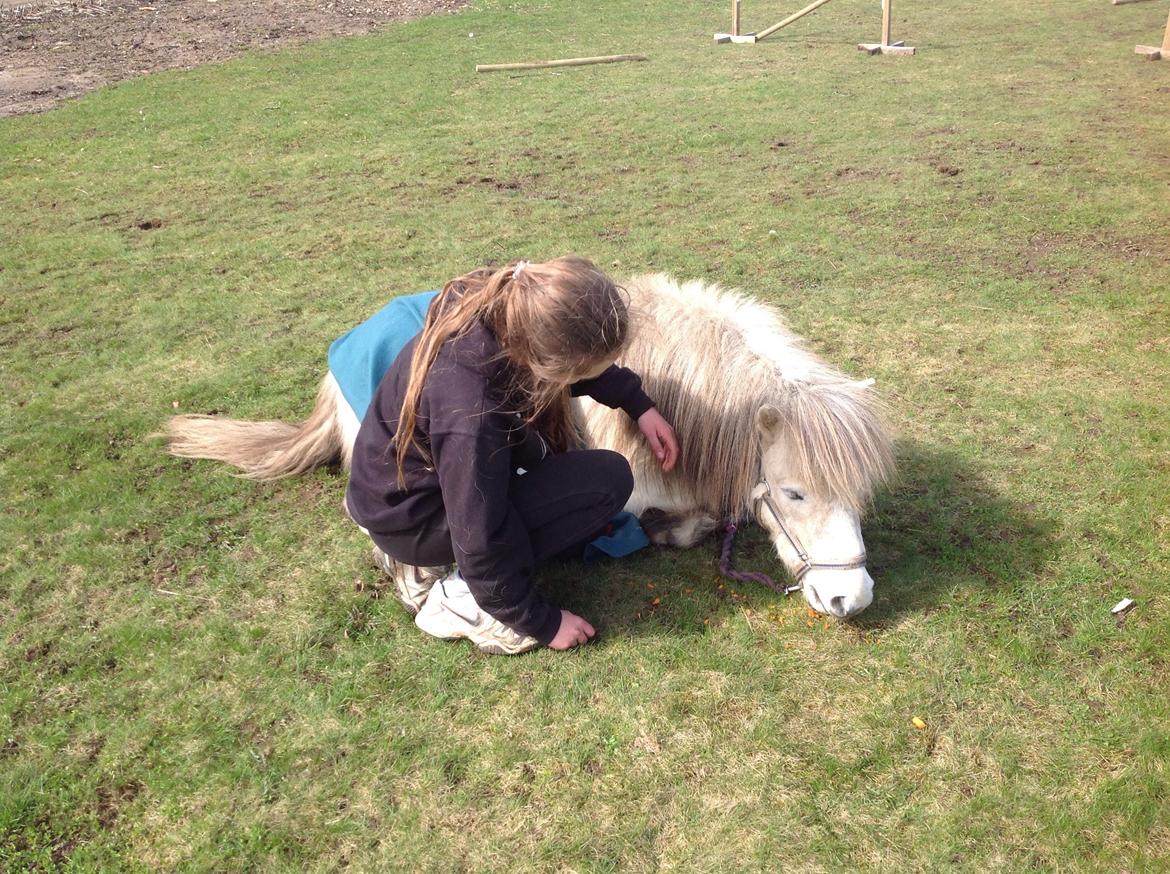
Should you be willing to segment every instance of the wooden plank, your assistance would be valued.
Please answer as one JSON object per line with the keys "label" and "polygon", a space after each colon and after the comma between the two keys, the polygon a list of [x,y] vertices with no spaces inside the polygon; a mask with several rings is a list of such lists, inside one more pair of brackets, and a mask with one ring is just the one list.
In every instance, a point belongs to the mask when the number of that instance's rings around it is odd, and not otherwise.
{"label": "wooden plank", "polygon": [[619,55],[563,59],[532,62],[497,64],[486,64],[476,65],[475,72],[523,70],[614,63],[628,61],[648,61],[648,57],[641,55],[626,54]]}
{"label": "wooden plank", "polygon": [[732,0],[732,15],[731,36],[740,36],[740,22],[741,0]]}
{"label": "wooden plank", "polygon": [[882,6],[883,7],[881,45],[890,45],[890,36],[891,10],[892,0],[883,0]]}
{"label": "wooden plank", "polygon": [[763,39],[780,29],[790,24],[812,12],[830,0],[815,0],[809,5],[778,23],[757,33],[755,39],[758,41]]}

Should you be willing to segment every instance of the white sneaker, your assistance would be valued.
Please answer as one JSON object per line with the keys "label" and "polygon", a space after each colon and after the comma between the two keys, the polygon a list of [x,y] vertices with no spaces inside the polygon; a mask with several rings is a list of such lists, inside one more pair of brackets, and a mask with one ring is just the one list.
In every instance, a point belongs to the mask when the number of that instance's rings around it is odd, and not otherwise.
{"label": "white sneaker", "polygon": [[540,645],[536,639],[515,630],[493,618],[477,604],[466,583],[456,569],[432,587],[430,593],[415,619],[416,625],[427,634],[444,639],[468,639],[484,652],[500,655],[513,655],[529,651]]}
{"label": "white sneaker", "polygon": [[373,554],[375,563],[394,583],[398,597],[407,611],[413,615],[418,613],[435,583],[449,570],[445,567],[422,567],[405,564],[392,558],[378,547],[374,545]]}

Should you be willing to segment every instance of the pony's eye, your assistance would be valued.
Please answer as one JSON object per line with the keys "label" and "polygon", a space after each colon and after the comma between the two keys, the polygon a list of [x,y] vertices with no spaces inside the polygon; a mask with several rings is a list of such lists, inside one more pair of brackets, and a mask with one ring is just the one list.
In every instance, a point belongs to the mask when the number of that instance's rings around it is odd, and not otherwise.
{"label": "pony's eye", "polygon": [[800,501],[804,500],[804,496],[799,490],[786,488],[781,490],[787,498],[794,501]]}

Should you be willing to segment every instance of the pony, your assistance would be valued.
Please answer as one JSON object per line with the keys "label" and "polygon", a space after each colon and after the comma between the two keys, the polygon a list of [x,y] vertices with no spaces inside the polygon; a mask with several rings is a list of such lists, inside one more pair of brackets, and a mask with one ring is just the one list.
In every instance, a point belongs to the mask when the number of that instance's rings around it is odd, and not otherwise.
{"label": "pony", "polygon": [[[579,397],[575,409],[584,445],[615,450],[630,460],[636,486],[625,509],[639,516],[653,544],[686,548],[696,545],[725,520],[754,520],[767,532],[779,557],[814,610],[841,618],[855,616],[873,601],[873,580],[866,568],[860,520],[875,490],[894,474],[892,439],[872,380],[852,380],[807,349],[807,344],[788,329],[776,309],[736,291],[698,281],[680,283],[664,273],[631,277],[624,287],[630,300],[631,340],[618,362],[642,376],[644,388],[676,430],[681,454],[674,470],[666,474],[626,414]],[[172,416],[167,428],[168,450],[176,456],[217,459],[238,467],[243,477],[267,481],[298,474],[323,464],[339,462],[347,470],[360,423],[331,372],[321,382],[314,409],[302,423],[250,422],[200,415]]]}

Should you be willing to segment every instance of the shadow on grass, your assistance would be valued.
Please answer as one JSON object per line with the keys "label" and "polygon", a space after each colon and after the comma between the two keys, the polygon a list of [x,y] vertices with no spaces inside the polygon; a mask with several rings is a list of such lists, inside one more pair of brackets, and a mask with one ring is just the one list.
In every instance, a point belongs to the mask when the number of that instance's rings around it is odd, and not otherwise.
{"label": "shadow on grass", "polygon": [[870,571],[877,584],[874,605],[857,619],[861,627],[879,627],[893,623],[906,614],[930,609],[957,589],[1004,589],[1036,573],[1053,557],[1059,520],[992,487],[978,467],[955,453],[916,443],[902,443],[897,446],[899,475],[893,486],[878,496],[865,526]]}
{"label": "shadow on grass", "polygon": [[[868,568],[876,583],[874,605],[850,622],[861,630],[895,625],[903,616],[932,609],[957,590],[1006,588],[1035,573],[1052,557],[1058,521],[994,488],[976,466],[952,452],[913,443],[898,444],[898,476],[892,487],[879,494],[863,526],[869,560]],[[556,562],[541,568],[546,590],[555,603],[593,619],[605,630],[620,635],[701,633],[708,622],[742,607],[761,608],[781,597],[756,584],[723,582],[718,572],[718,541],[709,539],[687,551],[650,548],[626,559],[589,566],[581,562]],[[737,537],[734,557],[737,568],[764,571],[778,580],[787,579],[770,541],[758,526],[750,526]]]}
{"label": "shadow on grass", "polygon": [[[1058,521],[994,488],[977,465],[953,452],[904,441],[897,446],[898,474],[893,485],[878,495],[864,525],[869,570],[876,582],[874,605],[850,622],[859,629],[878,629],[895,625],[905,616],[930,610],[959,591],[1004,589],[1038,572],[1054,553]],[[624,559],[587,564],[579,560],[546,562],[536,572],[542,589],[555,604],[589,618],[605,635],[685,637],[706,632],[708,627],[746,607],[758,611],[772,604],[804,604],[799,594],[787,600],[760,585],[724,581],[718,572],[719,537],[712,537],[690,550],[650,548]],[[748,526],[736,537],[734,558],[737,569],[767,572],[779,581],[788,579],[769,539],[759,526]],[[344,476],[333,471],[306,488],[344,491]]]}

